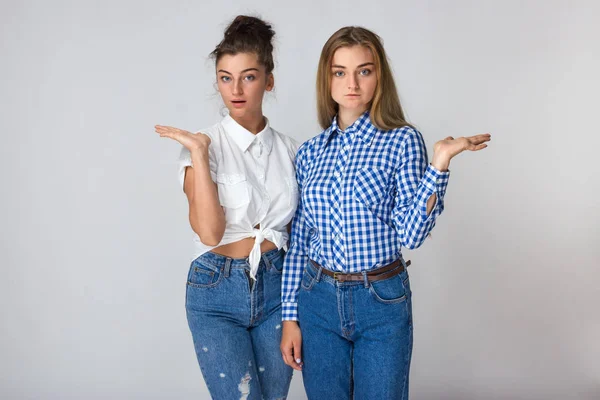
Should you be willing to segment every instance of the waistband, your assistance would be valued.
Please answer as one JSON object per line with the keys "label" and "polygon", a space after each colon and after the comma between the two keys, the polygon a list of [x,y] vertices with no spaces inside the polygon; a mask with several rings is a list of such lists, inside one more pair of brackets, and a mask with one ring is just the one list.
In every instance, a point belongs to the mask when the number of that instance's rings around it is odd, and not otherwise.
{"label": "waistband", "polygon": [[321,270],[321,273],[331,277],[335,280],[340,282],[357,281],[362,281],[366,280],[373,281],[384,280],[388,278],[402,273],[406,267],[410,266],[411,261],[404,262],[403,259],[399,258],[391,263],[377,268],[360,272],[349,273],[336,271],[331,271],[323,267],[311,259],[310,261],[313,265]]}
{"label": "waistband", "polygon": [[397,275],[402,275],[407,273],[407,267],[411,265],[411,261],[406,261],[401,257],[391,263],[384,266],[369,270],[353,273],[345,273],[335,272],[321,266],[309,258],[305,268],[312,270],[311,273],[315,275],[315,279],[319,281],[323,280],[337,286],[352,286],[359,285],[370,286],[370,282],[388,279]]}
{"label": "waistband", "polygon": [[[230,268],[241,268],[250,271],[251,269],[250,263],[248,257],[240,258],[233,258],[218,254],[209,251],[199,256],[195,261],[211,264],[216,267],[220,267],[229,261],[230,265]],[[273,249],[261,254],[260,259],[260,266],[266,262],[274,262],[280,258],[284,258],[285,252],[283,249]]]}

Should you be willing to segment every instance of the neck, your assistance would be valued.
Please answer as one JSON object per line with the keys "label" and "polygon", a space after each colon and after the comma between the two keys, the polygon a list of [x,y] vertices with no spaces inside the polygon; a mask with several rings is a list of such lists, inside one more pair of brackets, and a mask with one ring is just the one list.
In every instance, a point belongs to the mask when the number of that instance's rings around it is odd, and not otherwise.
{"label": "neck", "polygon": [[257,114],[240,117],[231,116],[235,121],[247,130],[255,135],[263,130],[266,126],[266,122],[262,112]]}
{"label": "neck", "polygon": [[348,109],[340,107],[337,115],[337,119],[338,125],[342,131],[346,129],[354,123],[367,109]]}

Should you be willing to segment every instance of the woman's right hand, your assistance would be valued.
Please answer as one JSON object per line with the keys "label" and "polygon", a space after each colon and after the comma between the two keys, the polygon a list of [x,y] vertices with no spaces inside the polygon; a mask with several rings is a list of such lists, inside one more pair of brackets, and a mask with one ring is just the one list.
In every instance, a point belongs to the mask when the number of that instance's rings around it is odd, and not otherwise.
{"label": "woman's right hand", "polygon": [[289,366],[296,370],[301,371],[303,364],[301,358],[302,337],[300,328],[297,321],[283,321],[283,328],[280,348],[284,362]]}
{"label": "woman's right hand", "polygon": [[192,153],[199,150],[202,151],[207,151],[211,141],[210,137],[201,133],[194,134],[190,132],[169,126],[156,125],[155,130],[162,137],[170,138],[177,141],[185,147]]}

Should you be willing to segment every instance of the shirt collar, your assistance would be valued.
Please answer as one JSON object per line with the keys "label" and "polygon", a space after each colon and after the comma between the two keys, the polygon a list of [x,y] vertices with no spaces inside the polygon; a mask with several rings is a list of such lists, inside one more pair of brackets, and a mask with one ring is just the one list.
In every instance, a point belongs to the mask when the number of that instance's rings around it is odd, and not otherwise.
{"label": "shirt collar", "polygon": [[367,110],[350,126],[343,131],[340,128],[337,122],[337,115],[333,118],[332,124],[326,134],[326,143],[328,143],[334,133],[340,134],[355,133],[366,145],[370,145],[378,129],[372,122],[370,118],[370,112]]}
{"label": "shirt collar", "polygon": [[273,133],[268,119],[265,116],[265,125],[264,129],[255,135],[246,129],[237,122],[229,115],[224,117],[221,123],[225,130],[240,149],[244,152],[249,148],[254,141],[258,141],[264,145],[268,155],[271,151],[273,142]]}

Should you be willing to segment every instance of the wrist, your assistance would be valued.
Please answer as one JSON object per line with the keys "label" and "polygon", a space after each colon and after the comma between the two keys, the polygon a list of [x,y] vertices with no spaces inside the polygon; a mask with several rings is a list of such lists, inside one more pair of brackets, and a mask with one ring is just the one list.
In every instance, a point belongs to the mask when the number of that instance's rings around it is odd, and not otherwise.
{"label": "wrist", "polygon": [[192,159],[203,160],[208,160],[209,156],[208,147],[199,147],[201,148],[196,148],[192,150],[190,150],[190,155]]}
{"label": "wrist", "polygon": [[444,162],[438,161],[436,162],[435,160],[431,162],[431,164],[434,168],[440,172],[447,172],[449,168],[449,162]]}
{"label": "wrist", "polygon": [[440,154],[434,154],[433,158],[431,162],[431,165],[441,172],[445,172],[449,169],[450,158]]}

